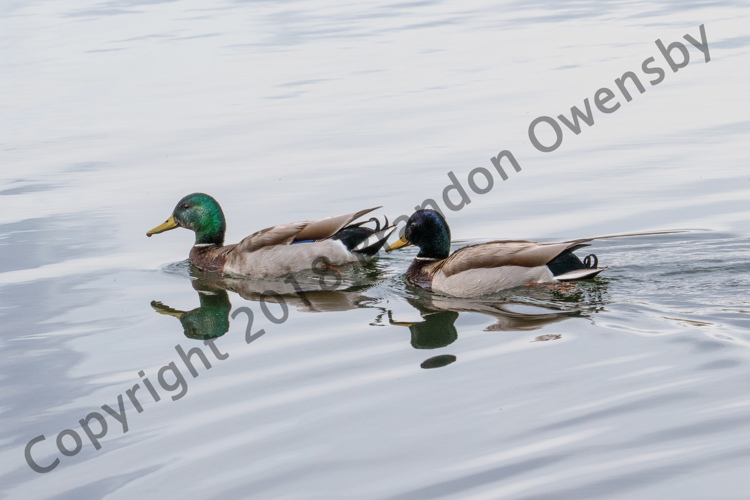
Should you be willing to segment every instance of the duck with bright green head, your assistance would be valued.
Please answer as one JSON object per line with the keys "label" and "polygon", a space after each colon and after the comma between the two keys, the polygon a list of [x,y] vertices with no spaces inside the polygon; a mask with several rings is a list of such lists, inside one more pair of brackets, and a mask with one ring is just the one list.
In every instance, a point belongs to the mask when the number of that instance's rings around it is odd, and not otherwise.
{"label": "duck with bright green head", "polygon": [[595,255],[589,255],[582,261],[572,252],[587,245],[591,239],[581,239],[558,243],[540,243],[528,241],[496,241],[463,247],[450,255],[450,230],[444,217],[438,212],[431,210],[419,210],[408,219],[403,236],[385,250],[390,251],[412,244],[419,247],[420,251],[406,272],[406,279],[412,284],[432,291],[460,297],[476,297],[490,294],[507,289],[534,283],[552,283],[592,278],[605,269],[597,267],[598,261]]}
{"label": "duck with bright green head", "polygon": [[[220,272],[231,276],[262,277],[279,276],[312,268],[314,263],[322,257],[327,264],[335,266],[353,262],[363,262],[374,256],[385,243],[388,237],[395,228],[386,222],[383,228],[375,218],[357,223],[353,222],[380,207],[362,210],[354,213],[331,217],[315,221],[306,221],[279,225],[260,230],[236,244],[224,245],[226,222],[222,209],[216,200],[207,194],[193,193],[179,201],[172,214],[164,223],[147,232],[148,237],[179,227],[194,231],[196,238],[189,257],[190,263],[201,270]],[[374,220],[375,230],[362,225]]]}

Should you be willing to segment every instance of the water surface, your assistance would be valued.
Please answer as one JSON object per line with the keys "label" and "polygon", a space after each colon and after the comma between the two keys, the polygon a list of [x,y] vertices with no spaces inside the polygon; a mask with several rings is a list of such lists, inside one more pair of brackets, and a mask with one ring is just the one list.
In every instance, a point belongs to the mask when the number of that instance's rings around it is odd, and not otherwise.
{"label": "water surface", "polygon": [[[743,3],[505,2],[410,2],[371,6],[334,2],[125,2],[6,2],[0,26],[0,128],[0,256],[1,378],[0,494],[8,498],[523,498],[744,498],[750,485],[744,466],[750,457],[749,396],[750,178],[747,173],[749,10]],[[553,240],[664,231],[671,233],[597,240],[590,250],[610,269],[591,282],[518,288],[486,299],[460,300],[427,294],[407,285],[402,275],[416,250],[396,251],[361,269],[343,269],[341,286],[325,292],[313,272],[300,277],[308,294],[263,297],[279,283],[222,280],[196,272],[184,262],[193,236],[183,229],[147,239],[144,231],[163,221],[183,195],[200,190],[216,196],[227,215],[229,243],[268,225],[380,206],[392,220],[431,198],[446,210],[442,195],[452,171],[460,182],[503,150],[512,150],[521,167],[481,196],[470,191],[471,204],[448,214],[455,247],[495,239]],[[526,132],[533,118],[565,113],[646,60],[661,57],[654,39],[668,44],[698,34],[704,24],[712,60],[689,45],[690,64],[633,98],[576,135],[566,130],[561,148],[548,154],[533,149]],[[111,417],[97,451],[79,422],[104,405],[117,409],[122,395],[129,431]],[[66,458],[54,443],[65,428],[82,435],[81,452]],[[42,466],[61,459],[50,473],[33,472],[24,459],[25,444],[41,434],[32,454]],[[201,347],[210,369],[194,354],[195,378],[178,354]],[[184,382],[163,371],[169,390],[158,383],[158,372],[173,361]],[[137,383],[143,408],[139,414],[125,393]],[[149,397],[143,378],[152,382],[160,400]]]}

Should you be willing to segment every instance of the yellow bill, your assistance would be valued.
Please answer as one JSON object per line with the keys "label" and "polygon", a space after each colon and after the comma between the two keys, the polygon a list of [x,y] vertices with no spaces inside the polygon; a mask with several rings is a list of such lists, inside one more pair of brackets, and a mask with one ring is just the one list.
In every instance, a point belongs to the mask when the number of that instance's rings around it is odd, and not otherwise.
{"label": "yellow bill", "polygon": [[159,314],[167,315],[175,317],[179,319],[186,313],[172,308],[158,301],[152,301],[151,304],[152,308]]}
{"label": "yellow bill", "polygon": [[403,322],[393,321],[389,321],[389,324],[393,326],[400,326],[411,327],[418,323],[410,322]]}
{"label": "yellow bill", "polygon": [[392,244],[388,246],[385,250],[387,252],[407,246],[411,244],[406,238],[407,237],[403,236],[401,238]]}
{"label": "yellow bill", "polygon": [[148,237],[152,236],[153,234],[157,234],[179,227],[175,221],[173,216],[170,216],[167,221],[160,225],[155,227],[147,232]]}

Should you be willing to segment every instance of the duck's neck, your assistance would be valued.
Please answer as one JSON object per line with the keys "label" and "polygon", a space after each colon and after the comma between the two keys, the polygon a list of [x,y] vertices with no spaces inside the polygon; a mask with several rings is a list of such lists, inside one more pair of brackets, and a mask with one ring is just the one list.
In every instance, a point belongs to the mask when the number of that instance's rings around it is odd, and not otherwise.
{"label": "duck's neck", "polygon": [[195,230],[196,237],[195,241],[195,245],[207,245],[207,244],[220,246],[224,245],[224,241],[226,229],[226,222],[220,210],[208,214],[208,215],[202,222],[199,229]]}

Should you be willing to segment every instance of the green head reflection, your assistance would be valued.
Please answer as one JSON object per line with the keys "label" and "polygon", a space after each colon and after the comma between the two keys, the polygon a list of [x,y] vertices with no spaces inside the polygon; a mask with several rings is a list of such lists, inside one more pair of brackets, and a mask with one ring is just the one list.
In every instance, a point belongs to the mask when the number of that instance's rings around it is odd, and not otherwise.
{"label": "green head reflection", "polygon": [[[438,349],[449,345],[458,339],[458,332],[455,326],[455,322],[459,315],[457,311],[426,311],[422,310],[422,321],[416,322],[398,322],[393,320],[392,312],[388,311],[390,325],[408,327],[411,333],[411,346],[416,349]],[[452,355],[439,355],[424,361],[420,366],[425,369],[437,368],[445,366],[456,361],[456,357]]]}
{"label": "green head reflection", "polygon": [[216,338],[225,334],[229,329],[229,315],[232,307],[226,290],[219,290],[212,292],[198,292],[200,303],[199,307],[189,311],[182,311],[174,309],[158,301],[152,301],[151,305],[157,313],[173,316],[179,319],[186,337],[197,340],[204,340]]}
{"label": "green head reflection", "polygon": [[411,334],[411,345],[416,349],[434,349],[444,347],[456,341],[458,337],[458,332],[455,326],[455,322],[460,313],[453,311],[440,311],[424,315],[422,322],[408,324]]}

